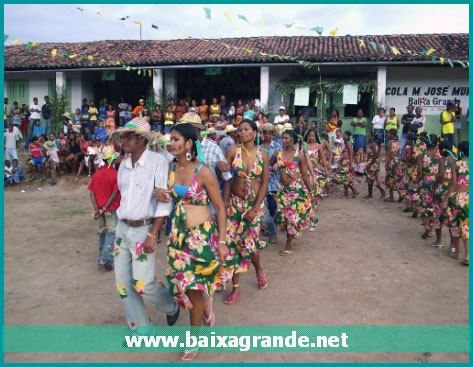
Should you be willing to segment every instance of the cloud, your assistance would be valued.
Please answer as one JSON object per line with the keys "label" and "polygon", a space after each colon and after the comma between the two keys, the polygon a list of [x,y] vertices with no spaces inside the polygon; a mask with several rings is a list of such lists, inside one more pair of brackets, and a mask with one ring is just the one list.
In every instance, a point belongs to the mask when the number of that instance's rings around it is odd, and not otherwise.
{"label": "cloud", "polygon": [[[197,38],[217,38],[238,37],[316,35],[310,28],[317,26],[323,27],[326,36],[331,29],[339,28],[339,35],[393,34],[410,33],[469,33],[469,4],[444,5],[423,4],[419,5],[397,4],[376,5],[372,4],[276,4],[212,4],[208,5],[148,4],[44,4],[40,5],[28,4],[4,4],[4,32],[14,38],[39,42],[79,42],[116,39],[139,39],[139,25],[133,24],[134,20],[143,22],[142,35],[143,39],[178,39],[177,33],[181,33]],[[212,13],[212,20],[205,20],[204,6],[210,8]],[[229,12],[234,20],[230,23],[223,12]],[[250,24],[238,19],[238,14],[244,15]],[[288,30],[283,24],[296,23]],[[159,30],[151,29],[151,24],[158,24]],[[263,19],[269,24],[263,25],[259,24],[259,19]],[[106,17],[96,15],[97,10],[104,13]],[[306,30],[297,29],[296,26],[306,26]],[[125,22],[118,19],[129,15]],[[84,8],[82,13],[77,7]]]}

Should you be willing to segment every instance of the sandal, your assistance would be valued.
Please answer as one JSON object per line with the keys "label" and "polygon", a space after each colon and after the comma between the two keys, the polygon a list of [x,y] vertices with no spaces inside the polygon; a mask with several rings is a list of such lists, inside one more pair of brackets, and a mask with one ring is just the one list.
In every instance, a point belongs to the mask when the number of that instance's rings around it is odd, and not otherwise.
{"label": "sandal", "polygon": [[241,296],[241,294],[239,293],[231,293],[225,297],[224,303],[228,305],[232,305],[232,304],[236,303],[236,302]]}
{"label": "sandal", "polygon": [[439,242],[436,241],[431,244],[433,247],[442,248],[443,246],[443,244]]}
{"label": "sandal", "polygon": [[469,266],[469,259],[465,259],[461,261],[461,264],[467,266]]}
{"label": "sandal", "polygon": [[190,361],[194,360],[197,356],[198,347],[190,350],[185,350],[183,354],[180,359],[182,361]]}
{"label": "sandal", "polygon": [[449,256],[454,259],[459,260],[460,260],[460,259],[456,253],[455,252],[451,252]]}
{"label": "sandal", "polygon": [[426,239],[433,236],[432,231],[426,231],[422,234],[421,238],[423,239]]}
{"label": "sandal", "polygon": [[260,265],[262,273],[263,273],[262,277],[258,278],[257,279],[259,287],[262,290],[266,289],[268,285],[268,280],[265,274],[264,269],[262,265]]}
{"label": "sandal", "polygon": [[280,253],[281,256],[286,256],[292,254],[292,250],[282,250]]}
{"label": "sandal", "polygon": [[212,309],[210,312],[209,318],[207,319],[204,314],[203,320],[204,326],[208,326],[211,327],[215,325],[215,317]]}

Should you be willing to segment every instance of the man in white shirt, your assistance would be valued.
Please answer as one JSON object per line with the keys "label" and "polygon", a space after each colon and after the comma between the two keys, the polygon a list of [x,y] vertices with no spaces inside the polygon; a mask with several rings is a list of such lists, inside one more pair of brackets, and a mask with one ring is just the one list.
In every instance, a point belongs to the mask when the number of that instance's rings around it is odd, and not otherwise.
{"label": "man in white shirt", "polygon": [[419,134],[424,131],[425,120],[426,120],[425,116],[422,115],[422,111],[423,111],[421,107],[417,107],[415,110],[415,113],[416,115],[412,121],[411,124],[417,126],[417,133]]}
{"label": "man in white shirt", "polygon": [[143,298],[149,301],[156,307],[167,314],[167,323],[171,326],[175,324],[179,315],[179,307],[171,296],[168,287],[157,283],[155,275],[155,254],[157,234],[171,210],[171,204],[158,202],[155,196],[155,188],[167,189],[169,164],[163,155],[155,153],[147,149],[148,142],[153,140],[150,126],[145,120],[138,117],[132,120],[122,128],[115,131],[112,136],[120,138],[122,149],[131,155],[120,164],[117,180],[121,196],[121,202],[116,214],[119,220],[116,230],[116,237],[113,250],[115,273],[118,292],[125,308],[127,322],[131,326],[152,326],[151,321],[147,314]]}
{"label": "man in white shirt", "polygon": [[17,161],[18,157],[16,147],[16,142],[22,139],[22,134],[18,128],[14,127],[12,123],[9,123],[6,131],[5,129],[4,136],[5,158],[5,160],[9,160],[11,163],[15,158]]}
{"label": "man in white shirt", "polygon": [[274,121],[274,125],[278,125],[279,124],[284,125],[284,124],[289,122],[289,116],[285,114],[286,111],[284,106],[280,106],[279,111],[279,115],[275,117]]}
{"label": "man in white shirt", "polygon": [[39,98],[35,97],[33,99],[33,103],[30,107],[30,114],[28,127],[27,134],[27,138],[25,141],[25,148],[26,150],[33,134],[33,132],[34,124],[35,120],[39,120],[41,117],[40,113],[41,109],[38,103],[38,99]]}

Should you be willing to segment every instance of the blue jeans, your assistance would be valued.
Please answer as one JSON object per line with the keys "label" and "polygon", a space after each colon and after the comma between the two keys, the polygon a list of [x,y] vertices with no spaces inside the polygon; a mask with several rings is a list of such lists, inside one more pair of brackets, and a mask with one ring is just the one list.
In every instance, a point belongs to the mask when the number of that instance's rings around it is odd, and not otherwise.
{"label": "blue jeans", "polygon": [[154,305],[158,309],[169,315],[175,314],[178,310],[178,306],[170,294],[168,285],[158,284],[155,276],[156,272],[156,253],[145,254],[142,248],[142,244],[146,239],[152,225],[148,225],[139,227],[130,227],[120,220],[116,228],[116,236],[113,251],[116,283],[118,292],[122,300],[125,309],[127,324],[135,323],[138,326],[152,326],[151,321],[147,314],[143,299],[145,299]]}
{"label": "blue jeans", "polygon": [[277,227],[274,219],[276,215],[277,209],[277,205],[274,199],[274,193],[268,193],[264,201],[264,208],[265,216],[263,220],[264,226],[269,238],[277,238]]}
{"label": "blue jeans", "polygon": [[359,147],[363,147],[365,152],[366,152],[366,137],[365,135],[355,134],[357,135],[353,135],[354,141],[354,153],[356,153],[357,152]]}
{"label": "blue jeans", "polygon": [[166,221],[166,225],[165,230],[166,238],[171,233],[172,225],[172,220],[174,216],[175,210],[175,203],[173,200],[172,205],[172,210]]}
{"label": "blue jeans", "polygon": [[52,119],[44,119],[45,128],[45,132],[46,136],[50,136],[48,135],[52,132],[51,128],[52,130]]}
{"label": "blue jeans", "polygon": [[164,125],[164,133],[168,133],[170,131],[174,125],[168,124],[170,125]]}
{"label": "blue jeans", "polygon": [[161,123],[156,123],[158,124],[153,124],[152,126],[152,130],[155,131],[157,131],[162,132],[162,128],[163,124]]}
{"label": "blue jeans", "polygon": [[403,133],[401,134],[400,147],[400,155],[401,157],[404,150],[407,143],[407,133]]}
{"label": "blue jeans", "polygon": [[14,173],[12,174],[13,180],[15,183],[19,183],[21,179],[24,179],[24,175],[21,175],[17,173]]}
{"label": "blue jeans", "polygon": [[456,144],[455,143],[454,134],[443,134],[442,132],[441,137],[450,142],[452,146]]}
{"label": "blue jeans", "polygon": [[114,242],[116,226],[116,211],[111,211],[106,214],[108,215],[103,214],[98,218],[99,232],[98,231],[99,239],[99,265],[109,264],[113,264],[113,258],[112,253]]}
{"label": "blue jeans", "polygon": [[380,145],[384,142],[384,139],[385,133],[384,129],[374,129],[375,142]]}

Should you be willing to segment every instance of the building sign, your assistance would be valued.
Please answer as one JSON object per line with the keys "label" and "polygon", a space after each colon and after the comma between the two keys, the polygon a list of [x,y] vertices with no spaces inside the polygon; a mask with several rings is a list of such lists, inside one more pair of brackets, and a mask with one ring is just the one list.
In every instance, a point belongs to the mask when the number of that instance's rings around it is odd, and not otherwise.
{"label": "building sign", "polygon": [[387,108],[394,107],[397,113],[401,114],[405,113],[406,106],[410,104],[422,107],[424,114],[436,114],[444,110],[449,101],[456,102],[458,99],[465,114],[469,105],[469,85],[468,72],[458,69],[452,70],[441,68],[411,68],[388,68],[388,74],[385,93],[386,103]]}

